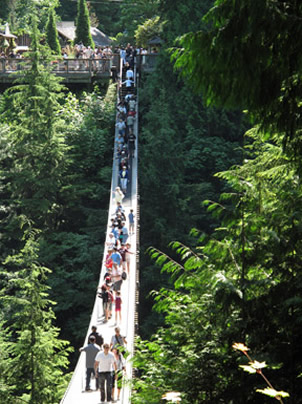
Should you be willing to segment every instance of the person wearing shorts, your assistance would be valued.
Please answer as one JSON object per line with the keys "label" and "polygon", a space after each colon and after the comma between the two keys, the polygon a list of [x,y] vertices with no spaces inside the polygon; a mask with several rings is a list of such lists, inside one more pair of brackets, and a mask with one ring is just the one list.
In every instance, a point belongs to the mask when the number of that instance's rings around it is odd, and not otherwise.
{"label": "person wearing shorts", "polygon": [[113,376],[112,395],[112,399],[116,398],[115,397],[115,388],[117,388],[117,400],[118,402],[120,398],[120,394],[122,386],[123,374],[125,371],[125,360],[121,352],[116,348],[115,348],[111,351],[114,355],[117,369]]}
{"label": "person wearing shorts", "polygon": [[111,278],[113,282],[113,288],[114,292],[120,291],[122,282],[122,278],[121,277],[122,271],[120,267],[115,264],[113,264],[113,266],[111,274]]}
{"label": "person wearing shorts", "polygon": [[122,321],[121,312],[121,308],[122,302],[120,290],[116,292],[115,303],[115,323],[116,325],[119,321],[120,325]]}

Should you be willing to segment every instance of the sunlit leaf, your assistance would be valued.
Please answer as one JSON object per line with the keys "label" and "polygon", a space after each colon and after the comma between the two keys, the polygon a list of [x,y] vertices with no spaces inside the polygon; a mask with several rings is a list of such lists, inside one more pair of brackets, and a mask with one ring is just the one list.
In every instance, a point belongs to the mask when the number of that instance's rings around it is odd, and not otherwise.
{"label": "sunlit leaf", "polygon": [[232,345],[233,349],[238,350],[244,352],[248,351],[250,349],[247,347],[242,343],[235,343]]}
{"label": "sunlit leaf", "polygon": [[256,369],[251,366],[245,365],[240,365],[240,369],[241,368],[245,371],[251,374],[255,374],[256,373]]}
{"label": "sunlit leaf", "polygon": [[262,389],[257,389],[256,391],[262,394],[275,398],[281,397],[284,398],[289,397],[289,394],[287,392],[281,391],[276,391],[275,389],[267,387],[268,388]]}

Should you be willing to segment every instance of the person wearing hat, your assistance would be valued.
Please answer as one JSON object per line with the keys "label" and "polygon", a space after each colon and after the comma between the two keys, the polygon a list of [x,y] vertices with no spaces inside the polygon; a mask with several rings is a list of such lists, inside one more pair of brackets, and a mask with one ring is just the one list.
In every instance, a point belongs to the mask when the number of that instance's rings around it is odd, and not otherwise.
{"label": "person wearing hat", "polygon": [[120,202],[121,204],[124,197],[124,195],[120,188],[121,187],[116,187],[114,194],[115,192],[115,199],[116,203]]}

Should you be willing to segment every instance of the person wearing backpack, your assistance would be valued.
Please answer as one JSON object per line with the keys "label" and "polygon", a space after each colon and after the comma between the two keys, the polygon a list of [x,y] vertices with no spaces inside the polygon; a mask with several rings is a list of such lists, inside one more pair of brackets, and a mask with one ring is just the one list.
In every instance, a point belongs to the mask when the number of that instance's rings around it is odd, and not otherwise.
{"label": "person wearing backpack", "polygon": [[105,323],[109,320],[110,316],[110,307],[112,303],[113,297],[111,290],[110,278],[108,277],[107,277],[104,284],[101,287],[101,293],[99,293],[99,297],[101,297],[103,301],[103,311],[105,316],[104,323]]}
{"label": "person wearing backpack", "polygon": [[102,347],[103,343],[104,343],[104,339],[103,339],[102,335],[97,332],[97,328],[96,326],[92,326],[91,329],[92,332],[89,334],[88,339],[89,340],[91,336],[93,336],[95,337],[95,341],[98,346]]}

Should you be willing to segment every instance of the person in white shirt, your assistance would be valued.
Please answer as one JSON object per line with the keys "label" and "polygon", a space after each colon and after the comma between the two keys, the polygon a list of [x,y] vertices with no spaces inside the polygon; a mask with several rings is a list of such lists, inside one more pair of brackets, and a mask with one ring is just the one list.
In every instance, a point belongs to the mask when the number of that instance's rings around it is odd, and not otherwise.
{"label": "person in white shirt", "polygon": [[112,232],[109,233],[109,238],[107,242],[106,243],[108,250],[108,251],[112,251],[116,245],[116,242],[114,236]]}
{"label": "person in white shirt", "polygon": [[124,197],[124,195],[120,188],[121,187],[116,187],[114,192],[115,196],[115,201],[117,204],[122,202],[122,201]]}
{"label": "person in white shirt", "polygon": [[[111,399],[112,387],[112,372],[117,370],[117,366],[115,358],[113,353],[109,351],[109,345],[105,343],[103,346],[104,351],[99,352],[96,356],[95,361],[94,368],[97,375],[98,371],[101,394],[101,402],[105,402],[105,400],[110,403]],[[105,383],[106,385],[106,395],[105,392]]]}
{"label": "person in white shirt", "polygon": [[119,122],[117,122],[115,126],[118,128],[118,133],[122,136],[124,136],[125,135],[126,125],[124,121],[120,117]]}

